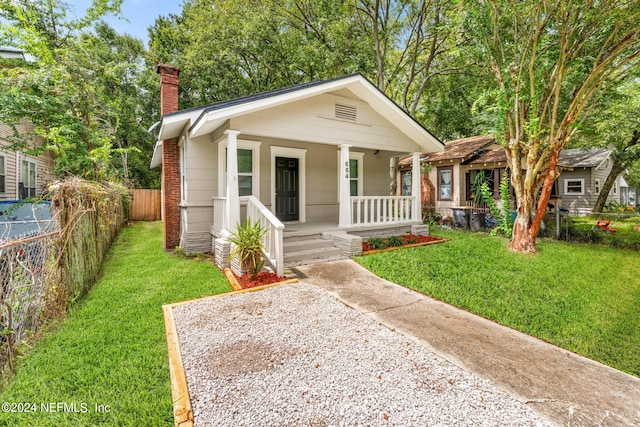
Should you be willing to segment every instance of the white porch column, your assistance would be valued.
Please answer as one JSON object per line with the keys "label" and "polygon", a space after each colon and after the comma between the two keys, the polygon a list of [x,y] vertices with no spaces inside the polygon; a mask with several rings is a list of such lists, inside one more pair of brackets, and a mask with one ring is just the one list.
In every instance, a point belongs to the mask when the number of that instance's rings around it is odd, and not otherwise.
{"label": "white porch column", "polygon": [[340,150],[339,177],[339,227],[345,227],[350,226],[352,221],[351,214],[350,186],[349,153],[349,148],[352,146],[343,144],[339,146]]}
{"label": "white porch column", "polygon": [[227,199],[226,204],[226,212],[227,224],[223,225],[230,231],[235,231],[237,225],[240,221],[240,204],[239,197],[237,151],[237,136],[242,132],[235,130],[226,130],[225,133],[227,136],[227,154],[226,195]]}
{"label": "white porch column", "polygon": [[421,153],[415,152],[412,155],[412,195],[413,199],[412,212],[412,221],[422,221],[421,196],[421,172],[420,157]]}

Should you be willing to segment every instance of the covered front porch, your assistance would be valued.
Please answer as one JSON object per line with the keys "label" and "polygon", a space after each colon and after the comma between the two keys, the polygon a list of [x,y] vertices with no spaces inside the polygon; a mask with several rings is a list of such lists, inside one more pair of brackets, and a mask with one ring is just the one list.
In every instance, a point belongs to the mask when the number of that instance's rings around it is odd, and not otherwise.
{"label": "covered front porch", "polygon": [[[329,241],[335,250],[333,256],[349,257],[358,254],[361,249],[362,237],[354,234],[421,224],[421,215],[419,173],[413,177],[412,192],[410,196],[395,196],[381,195],[388,187],[389,172],[388,161],[381,160],[379,150],[370,153],[361,147],[345,144],[338,145],[336,157],[337,163],[315,164],[308,161],[307,150],[283,145],[296,145],[286,141],[263,142],[258,150],[266,157],[270,155],[270,162],[262,161],[263,168],[259,172],[238,161],[243,149],[238,145],[240,131],[227,129],[218,144],[224,144],[226,171],[223,188],[218,192],[225,195],[212,198],[213,214],[211,229],[212,245],[219,266],[227,267],[229,249],[226,238],[234,232],[237,225],[246,220],[260,223],[267,231],[263,240],[266,257],[279,275],[287,262],[287,250],[303,244],[284,244],[288,240],[315,240],[309,250],[320,245],[319,239]],[[366,156],[376,157],[374,169],[367,169],[368,179],[377,185],[365,183],[363,166]],[[247,189],[247,169],[255,173],[250,194],[240,194]],[[419,170],[420,153],[413,153],[414,170]],[[315,149],[331,152],[331,146]],[[321,203],[324,200],[337,200],[334,204]],[[261,183],[262,191],[254,188]],[[281,168],[280,163],[290,161]],[[271,191],[264,191],[268,185]],[[261,194],[260,199],[253,194]]]}

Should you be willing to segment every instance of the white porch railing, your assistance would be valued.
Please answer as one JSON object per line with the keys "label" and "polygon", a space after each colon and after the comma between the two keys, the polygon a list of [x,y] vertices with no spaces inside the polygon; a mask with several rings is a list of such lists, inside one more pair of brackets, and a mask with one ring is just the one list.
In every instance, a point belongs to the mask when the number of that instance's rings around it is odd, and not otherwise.
{"label": "white porch railing", "polygon": [[223,197],[213,197],[213,229],[217,236],[220,236],[226,227],[228,222],[226,212],[227,212],[226,207],[227,199]]}
{"label": "white porch railing", "polygon": [[350,198],[351,200],[351,217],[353,226],[390,225],[398,223],[411,222],[414,216],[412,211],[413,207],[414,196],[354,196]]}
{"label": "white porch railing", "polygon": [[284,224],[254,196],[247,196],[247,219],[254,223],[258,221],[261,225],[263,229],[267,230],[262,240],[265,256],[275,268],[278,276],[283,276],[283,255],[284,248],[283,244]]}

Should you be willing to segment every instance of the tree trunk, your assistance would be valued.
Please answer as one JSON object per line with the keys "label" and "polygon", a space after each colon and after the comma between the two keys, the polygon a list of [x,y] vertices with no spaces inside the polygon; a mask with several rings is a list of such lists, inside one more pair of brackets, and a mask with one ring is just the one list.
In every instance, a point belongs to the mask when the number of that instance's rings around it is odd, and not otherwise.
{"label": "tree trunk", "polygon": [[517,209],[517,215],[514,221],[512,238],[509,246],[512,251],[527,253],[536,253],[537,249],[535,244],[535,240],[530,231],[533,200],[530,195],[527,195]]}
{"label": "tree trunk", "polygon": [[[593,213],[601,213],[603,209],[609,194],[617,176],[629,165],[622,161],[622,158],[626,150],[636,145],[640,142],[640,130],[635,130],[632,136],[621,151],[613,155],[613,165],[611,170],[601,189],[593,209]],[[637,156],[631,156],[629,160],[635,160]]]}
{"label": "tree trunk", "polygon": [[593,213],[601,213],[607,200],[609,193],[611,190],[616,179],[624,169],[623,165],[618,156],[613,156],[613,165],[601,189],[593,209]]}
{"label": "tree trunk", "polygon": [[531,225],[530,233],[534,241],[537,237],[540,228],[545,215],[548,204],[553,187],[553,185],[559,175],[556,170],[559,152],[554,151],[549,160],[549,164],[546,175],[538,202],[538,204],[535,215]]}
{"label": "tree trunk", "polygon": [[509,246],[511,250],[524,253],[536,253],[537,251],[535,241],[532,237],[529,227],[529,220],[518,212],[518,214],[514,222],[512,238]]}
{"label": "tree trunk", "polygon": [[397,189],[398,173],[399,167],[398,165],[399,159],[396,155],[390,159],[390,195],[393,196],[399,195],[397,193]]}

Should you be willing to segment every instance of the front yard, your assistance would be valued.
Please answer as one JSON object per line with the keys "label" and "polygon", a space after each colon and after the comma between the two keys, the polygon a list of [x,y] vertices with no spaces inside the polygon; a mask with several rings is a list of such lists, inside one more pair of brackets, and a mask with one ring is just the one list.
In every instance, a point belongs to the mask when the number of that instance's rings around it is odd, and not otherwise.
{"label": "front yard", "polygon": [[[173,424],[173,412],[169,379],[169,373],[162,304],[230,291],[225,278],[210,262],[200,262],[165,253],[162,249],[162,223],[136,223],[122,230],[103,268],[102,276],[87,297],[76,306],[58,329],[48,334],[21,363],[17,375],[0,396],[2,401],[15,405],[0,410],[0,425],[59,426],[96,425],[164,426]],[[7,413],[6,409],[24,412]]]}
{"label": "front yard", "polygon": [[[210,263],[183,258],[161,251],[161,223],[138,223],[123,230],[111,251],[99,281],[90,293],[55,330],[49,332],[21,362],[18,373],[0,396],[9,405],[0,412],[0,425],[60,426],[69,425],[172,425],[173,418],[166,344],[161,305],[231,291],[225,277]],[[532,256],[510,253],[505,239],[484,234],[442,230],[435,233],[452,239],[450,243],[406,249],[357,258],[359,262],[380,276],[543,339],[636,376],[640,376],[640,252],[542,240],[539,254]],[[7,408],[24,412],[5,412]]]}
{"label": "front yard", "polygon": [[453,239],[449,243],[360,257],[356,260],[377,275],[552,343],[636,376],[640,376],[640,276],[638,268],[640,264],[640,253],[636,251],[615,249],[592,245],[569,243],[546,240],[539,240],[540,254],[524,255],[509,252],[507,239],[482,234],[448,230],[436,230],[434,234]]}

